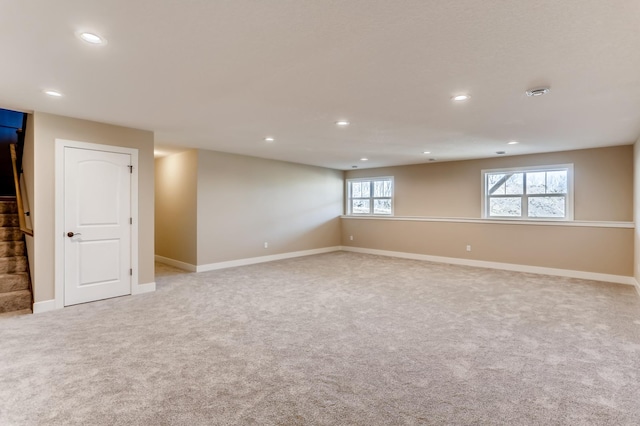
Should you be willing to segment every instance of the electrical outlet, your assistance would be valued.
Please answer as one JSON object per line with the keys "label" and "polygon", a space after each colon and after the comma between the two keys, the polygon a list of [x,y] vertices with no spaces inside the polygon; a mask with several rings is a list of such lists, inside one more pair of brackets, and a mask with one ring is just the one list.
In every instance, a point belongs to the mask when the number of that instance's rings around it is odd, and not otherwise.
{"label": "electrical outlet", "polygon": [[470,252],[471,250],[471,245],[467,245],[466,247],[466,251]]}
{"label": "electrical outlet", "polygon": [[349,237],[352,242],[354,239],[353,235],[349,235],[351,236]]}
{"label": "electrical outlet", "polygon": [[268,247],[268,242],[264,242],[264,248],[267,249]]}

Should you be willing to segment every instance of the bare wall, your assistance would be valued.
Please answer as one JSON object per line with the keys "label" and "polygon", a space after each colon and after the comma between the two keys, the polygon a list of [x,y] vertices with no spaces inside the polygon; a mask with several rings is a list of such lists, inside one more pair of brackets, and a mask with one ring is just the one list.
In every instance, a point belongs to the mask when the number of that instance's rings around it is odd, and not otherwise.
{"label": "bare wall", "polygon": [[[550,225],[501,224],[484,221],[480,223],[466,223],[453,220],[441,222],[385,220],[345,218],[342,222],[342,244],[346,246],[496,262],[564,269],[625,276],[633,276],[634,229],[630,227],[614,228],[595,225],[583,227]],[[395,215],[431,218],[481,218],[481,198],[482,186],[481,169],[574,163],[575,196],[574,215],[577,221],[633,222],[633,145],[533,155],[415,165],[345,172],[347,178],[377,176],[395,176]],[[466,251],[467,244],[472,246],[471,252]]]}
{"label": "bare wall", "polygon": [[35,302],[50,300],[54,299],[55,254],[55,182],[55,138],[92,143],[135,148],[139,150],[139,168],[138,172],[139,194],[139,284],[154,282],[154,160],[153,155],[154,139],[152,132],[134,129],[43,113],[35,112],[33,116],[34,120],[34,189],[32,207],[33,213],[35,263],[32,270],[35,278],[33,284]]}
{"label": "bare wall", "polygon": [[[34,212],[32,207],[34,198],[34,132],[34,119],[33,114],[27,114],[27,122],[22,160],[23,178],[24,185],[27,187],[21,192],[26,193],[25,208],[28,203],[30,213],[29,224],[33,230],[33,222]],[[34,279],[34,264],[35,254],[34,241],[33,236],[25,235],[28,263],[29,261],[32,282]]]}
{"label": "bare wall", "polygon": [[574,167],[574,219],[590,221],[633,221],[633,145],[612,147],[541,154],[503,157],[475,160],[434,163],[374,169],[352,170],[345,173],[346,178],[381,176],[394,176],[395,184],[394,214],[398,216],[453,217],[481,218],[482,170],[500,168],[548,165],[572,163]]}
{"label": "bare wall", "polygon": [[196,149],[155,159],[155,254],[161,256],[194,265],[197,265],[197,198],[198,154]]}
{"label": "bare wall", "polygon": [[[343,203],[343,172],[334,170],[292,163],[210,151],[198,150],[198,265],[276,254],[336,246],[340,246],[340,219]],[[263,248],[266,241],[269,245],[268,249]]]}
{"label": "bare wall", "polygon": [[638,290],[640,293],[640,231],[638,228],[638,224],[640,224],[640,137],[634,146],[634,190],[633,194],[634,206],[634,218],[636,226],[634,232],[634,274]]}
{"label": "bare wall", "polygon": [[[343,245],[348,246],[445,257],[570,270],[632,277],[633,249],[633,229],[615,228],[472,223],[442,222],[416,222],[383,220],[343,219]],[[466,252],[466,245],[471,245],[472,251]],[[354,235],[354,241],[349,240],[350,235]]]}

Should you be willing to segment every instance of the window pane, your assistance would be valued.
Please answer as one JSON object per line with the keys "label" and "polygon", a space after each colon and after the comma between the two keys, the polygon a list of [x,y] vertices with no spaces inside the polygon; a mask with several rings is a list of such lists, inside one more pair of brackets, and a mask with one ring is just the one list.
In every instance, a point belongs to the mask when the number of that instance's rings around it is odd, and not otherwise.
{"label": "window pane", "polygon": [[529,217],[546,218],[561,218],[565,217],[565,197],[561,196],[554,197],[529,197],[528,202],[528,213]]}
{"label": "window pane", "polygon": [[351,182],[351,198],[369,198],[371,193],[370,191],[371,181],[360,181],[356,182]]}
{"label": "window pane", "polygon": [[393,195],[393,183],[391,180],[387,180],[385,181],[384,182],[384,189],[383,196],[388,197],[392,197]]}
{"label": "window pane", "polygon": [[374,200],[374,214],[386,214],[390,215],[391,213],[391,200],[389,199],[378,199]]}
{"label": "window pane", "polygon": [[545,177],[547,172],[531,172],[527,174],[527,194],[546,194],[546,181]]}
{"label": "window pane", "polygon": [[506,184],[506,194],[523,194],[523,173],[514,173],[507,179]]}
{"label": "window pane", "polygon": [[517,217],[521,216],[522,207],[521,198],[519,197],[500,197],[498,198],[490,198],[489,215],[490,216]]}
{"label": "window pane", "polygon": [[384,196],[383,194],[384,190],[383,185],[383,181],[375,181],[374,184],[374,197],[380,197]]}
{"label": "window pane", "polygon": [[496,174],[489,174],[487,179],[488,183],[488,194],[491,195],[516,194],[523,194],[523,173],[498,173]]}
{"label": "window pane", "polygon": [[383,180],[381,181],[375,181],[374,184],[374,197],[391,197],[392,195],[392,190],[391,181],[389,180]]}
{"label": "window pane", "polygon": [[352,207],[351,212],[354,214],[370,214],[370,200],[366,199],[366,200],[362,199],[360,200],[352,200]]}
{"label": "window pane", "polygon": [[489,195],[498,194],[505,194],[505,190],[506,186],[504,183],[506,179],[505,178],[505,174],[501,173],[495,174],[487,174],[487,192]]}
{"label": "window pane", "polygon": [[547,173],[547,193],[567,193],[567,171],[551,171]]}
{"label": "window pane", "polygon": [[364,198],[367,198],[371,196],[371,181],[364,181],[362,182],[361,183],[361,187],[362,195],[360,195]]}
{"label": "window pane", "polygon": [[351,197],[356,198],[361,198],[362,196],[361,186],[361,182],[351,182]]}

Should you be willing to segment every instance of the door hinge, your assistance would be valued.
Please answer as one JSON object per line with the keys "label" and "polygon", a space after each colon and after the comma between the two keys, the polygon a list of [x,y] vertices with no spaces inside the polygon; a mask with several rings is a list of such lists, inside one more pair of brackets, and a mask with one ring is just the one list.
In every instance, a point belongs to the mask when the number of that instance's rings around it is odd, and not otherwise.
{"label": "door hinge", "polygon": [[133,172],[133,165],[128,165],[128,166],[130,170],[131,175]]}
{"label": "door hinge", "polygon": [[133,270],[131,268],[130,270],[130,276],[134,275],[133,274]]}
{"label": "door hinge", "polygon": [[130,218],[130,224],[133,224],[133,220],[134,219]]}

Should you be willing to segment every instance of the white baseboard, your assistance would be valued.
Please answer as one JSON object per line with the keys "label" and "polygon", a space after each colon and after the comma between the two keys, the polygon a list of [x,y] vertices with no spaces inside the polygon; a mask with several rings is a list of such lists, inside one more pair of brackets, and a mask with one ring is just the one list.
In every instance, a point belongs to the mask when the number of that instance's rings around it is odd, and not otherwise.
{"label": "white baseboard", "polygon": [[52,300],[47,300],[33,303],[33,313],[36,314],[42,313],[50,311],[55,310],[57,309],[55,299],[50,299]]}
{"label": "white baseboard", "polygon": [[155,261],[161,263],[181,269],[191,272],[196,272],[196,265],[191,264],[173,259],[157,255],[155,255]]}
{"label": "white baseboard", "polygon": [[640,284],[634,277],[634,285],[637,292],[640,297]]}
{"label": "white baseboard", "polygon": [[337,251],[343,250],[341,246],[335,246],[323,248],[307,250],[264,256],[220,262],[202,265],[198,265],[196,268],[196,272],[203,272],[221,269],[248,265],[286,259],[313,255]]}
{"label": "white baseboard", "polygon": [[361,253],[428,261],[442,263],[504,270],[575,278],[608,282],[629,285],[635,285],[640,294],[640,288],[636,285],[634,277],[570,270],[543,267],[476,260],[446,257],[419,254],[411,253],[343,246],[341,250]]}
{"label": "white baseboard", "polygon": [[145,294],[143,293],[154,292],[156,289],[156,284],[155,282],[151,282],[149,283],[145,283],[136,285],[132,287],[132,295]]}

